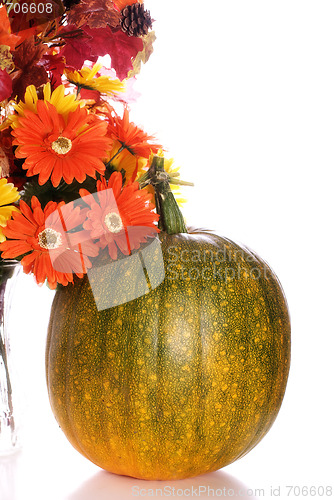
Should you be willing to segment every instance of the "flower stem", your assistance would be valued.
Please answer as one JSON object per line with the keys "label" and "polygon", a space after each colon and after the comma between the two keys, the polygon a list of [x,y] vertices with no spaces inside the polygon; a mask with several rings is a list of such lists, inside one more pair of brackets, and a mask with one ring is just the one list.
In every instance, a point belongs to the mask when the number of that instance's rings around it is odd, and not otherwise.
{"label": "flower stem", "polygon": [[108,163],[110,163],[125,149],[125,145],[122,144],[121,146],[111,159],[110,159]]}
{"label": "flower stem", "polygon": [[[12,394],[12,388],[10,378],[8,363],[7,353],[6,348],[1,334],[0,337],[0,359],[3,363],[5,371],[8,400],[8,407],[11,414],[13,413]],[[0,307],[2,307],[1,305],[0,303]]]}
{"label": "flower stem", "polygon": [[76,95],[76,100],[80,100],[81,97],[80,96],[81,91],[82,87],[79,83],[77,86]]}
{"label": "flower stem", "polygon": [[173,185],[188,186],[193,187],[194,185],[194,183],[182,180],[177,178],[179,174],[177,175],[172,174],[174,175],[169,174],[169,184]]}
{"label": "flower stem", "polygon": [[170,187],[169,176],[164,169],[164,158],[159,156],[154,156],[150,167],[144,180],[144,183],[152,185],[155,190],[156,208],[157,212],[160,216],[159,221],[159,228],[163,231],[169,234],[184,233],[188,233],[184,219]]}

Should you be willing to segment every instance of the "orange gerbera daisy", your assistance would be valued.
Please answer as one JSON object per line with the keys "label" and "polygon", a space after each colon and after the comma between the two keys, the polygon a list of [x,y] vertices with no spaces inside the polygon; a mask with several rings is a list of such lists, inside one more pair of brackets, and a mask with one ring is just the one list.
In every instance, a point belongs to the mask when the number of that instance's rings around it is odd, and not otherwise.
{"label": "orange gerbera daisy", "polygon": [[75,179],[80,183],[84,181],[87,175],[95,178],[96,172],[103,173],[106,168],[102,160],[106,155],[106,151],[110,148],[110,139],[106,138],[107,124],[94,115],[89,115],[86,109],[78,107],[74,111],[69,113],[67,118],[61,115],[51,103],[39,99],[36,106],[36,113],[30,110],[25,110],[24,115],[18,118],[18,127],[11,133],[15,138],[12,144],[19,145],[15,153],[17,158],[26,158],[22,168],[27,170],[27,176],[39,175],[38,181],[40,185],[45,184],[50,178],[53,185],[57,188],[62,178],[69,184]]}
{"label": "orange gerbera daisy", "polygon": [[159,231],[155,223],[159,220],[159,216],[153,212],[154,206],[150,201],[151,196],[145,189],[139,190],[139,183],[131,183],[122,188],[122,176],[120,172],[114,172],[107,183],[104,178],[97,182],[97,193],[93,195],[86,190],[79,190],[84,202],[88,204],[90,208],[87,212],[87,218],[83,225],[84,229],[90,232],[90,238],[98,240],[97,244],[102,248],[108,247],[109,254],[112,259],[116,259],[118,253],[117,246],[124,255],[130,255],[133,249],[138,249],[141,243],[147,241],[148,237],[154,236]]}
{"label": "orange gerbera daisy", "polygon": [[37,283],[42,284],[46,279],[51,289],[56,288],[57,282],[65,286],[70,282],[73,282],[73,273],[81,278],[91,266],[89,258],[97,255],[99,251],[98,247],[91,240],[87,239],[83,230],[72,233],[66,233],[81,225],[85,217],[85,211],[71,203],[66,205],[62,202],[58,204],[50,201],[43,211],[37,197],[33,196],[31,202],[31,209],[25,201],[20,202],[20,213],[14,212],[11,219],[3,230],[7,240],[0,244],[0,250],[4,259],[12,259],[26,254],[21,261],[25,273],[34,273]]}
{"label": "orange gerbera daisy", "polygon": [[155,137],[147,134],[133,123],[129,121],[129,112],[126,107],[122,118],[113,111],[109,117],[109,134],[115,141],[119,141],[122,147],[127,149],[131,153],[140,157],[149,158],[151,153],[156,153],[163,147],[150,141],[155,141]]}

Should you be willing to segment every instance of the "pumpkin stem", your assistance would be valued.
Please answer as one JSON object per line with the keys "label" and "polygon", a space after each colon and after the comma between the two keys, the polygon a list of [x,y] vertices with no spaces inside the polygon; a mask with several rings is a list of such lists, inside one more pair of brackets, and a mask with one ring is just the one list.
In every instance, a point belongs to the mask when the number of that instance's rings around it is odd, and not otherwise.
{"label": "pumpkin stem", "polygon": [[169,176],[164,169],[164,158],[161,156],[154,155],[151,165],[146,176],[147,178],[144,182],[153,186],[155,191],[156,209],[160,217],[159,220],[159,229],[169,234],[184,233],[188,233],[184,219],[170,187]]}

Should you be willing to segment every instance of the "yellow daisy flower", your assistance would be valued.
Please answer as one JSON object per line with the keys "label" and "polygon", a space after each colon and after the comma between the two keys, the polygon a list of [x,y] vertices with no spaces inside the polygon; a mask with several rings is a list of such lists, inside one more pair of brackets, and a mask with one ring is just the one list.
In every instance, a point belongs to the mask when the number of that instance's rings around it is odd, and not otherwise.
{"label": "yellow daisy flower", "polygon": [[8,183],[5,178],[1,178],[0,181],[0,242],[2,242],[6,239],[1,229],[7,226],[7,222],[11,217],[13,211],[19,212],[18,208],[10,204],[18,200],[20,196],[16,187],[12,183]]}
{"label": "yellow daisy flower", "polygon": [[[168,159],[164,158],[164,170],[169,174],[171,178],[175,177],[177,180],[179,177],[179,173],[180,167],[176,167],[174,164],[174,159],[172,158]],[[179,206],[182,207],[188,200],[182,196],[181,186],[170,183],[170,187]],[[154,196],[154,188],[150,185],[146,187]],[[161,157],[165,157],[163,151],[159,149],[157,155]],[[152,162],[153,156],[152,154],[147,165],[150,165]]]}
{"label": "yellow daisy flower", "polygon": [[[186,203],[187,199],[182,196],[182,191],[180,185],[170,184],[171,189],[179,206],[181,207]],[[173,158],[167,159],[165,158],[164,164],[164,168],[167,173],[172,177],[179,173],[180,167],[176,167],[174,164],[174,160]]]}
{"label": "yellow daisy flower", "polygon": [[66,68],[64,72],[69,82],[75,85],[80,89],[82,88],[97,91],[101,93],[108,94],[114,94],[118,92],[125,92],[125,84],[121,82],[118,78],[113,79],[107,76],[95,76],[102,67],[102,64],[97,63],[91,68],[87,67],[83,67],[80,71],[72,71]]}
{"label": "yellow daisy flower", "polygon": [[[44,101],[49,102],[55,107],[59,114],[67,118],[68,114],[76,110],[80,106],[84,107],[84,101],[76,100],[76,96],[72,94],[65,95],[65,87],[62,85],[58,86],[52,93],[50,83],[48,83],[44,86],[43,91]],[[15,129],[19,125],[18,120],[19,117],[24,115],[24,113],[27,109],[37,114],[37,101],[39,100],[36,88],[33,84],[27,87],[23,103],[21,100],[18,104],[14,104],[14,108],[18,114],[9,116],[6,122],[6,127],[3,124],[2,129],[10,126]]]}

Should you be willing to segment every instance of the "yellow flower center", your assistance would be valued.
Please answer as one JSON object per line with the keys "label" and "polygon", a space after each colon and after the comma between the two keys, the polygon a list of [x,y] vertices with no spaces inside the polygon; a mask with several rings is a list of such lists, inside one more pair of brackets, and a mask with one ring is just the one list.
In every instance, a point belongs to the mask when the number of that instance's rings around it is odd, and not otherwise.
{"label": "yellow flower center", "polygon": [[108,229],[111,233],[119,233],[123,228],[123,224],[120,215],[114,212],[110,212],[106,216],[105,215],[104,222]]}
{"label": "yellow flower center", "polygon": [[40,246],[41,247],[48,250],[52,250],[57,248],[61,246],[62,242],[61,234],[53,229],[51,228],[46,228],[45,230],[41,231],[38,235],[38,242]]}
{"label": "yellow flower center", "polygon": [[72,147],[72,143],[71,140],[65,137],[60,136],[57,140],[53,141],[51,146],[52,148],[56,153],[65,155],[66,154],[70,151]]}

